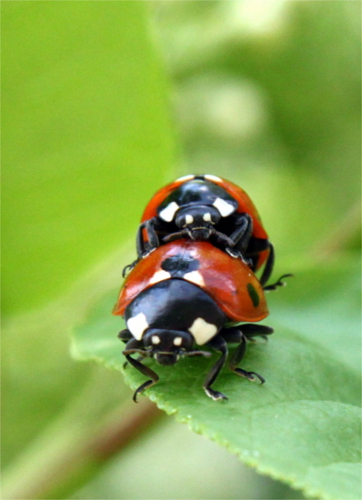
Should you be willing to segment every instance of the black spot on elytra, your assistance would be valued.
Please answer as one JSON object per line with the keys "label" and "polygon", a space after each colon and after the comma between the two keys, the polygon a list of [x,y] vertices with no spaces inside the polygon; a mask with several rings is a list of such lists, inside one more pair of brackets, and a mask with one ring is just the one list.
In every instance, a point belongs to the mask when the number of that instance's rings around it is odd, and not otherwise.
{"label": "black spot on elytra", "polygon": [[256,307],[258,306],[260,302],[260,298],[258,293],[257,291],[251,283],[248,283],[247,286],[247,290],[250,297],[252,301],[254,307]]}
{"label": "black spot on elytra", "polygon": [[197,270],[200,266],[199,261],[190,257],[185,257],[185,255],[177,254],[177,255],[170,257],[166,259],[162,262],[161,267],[163,270],[168,272],[174,277],[182,277],[186,274],[193,271]]}

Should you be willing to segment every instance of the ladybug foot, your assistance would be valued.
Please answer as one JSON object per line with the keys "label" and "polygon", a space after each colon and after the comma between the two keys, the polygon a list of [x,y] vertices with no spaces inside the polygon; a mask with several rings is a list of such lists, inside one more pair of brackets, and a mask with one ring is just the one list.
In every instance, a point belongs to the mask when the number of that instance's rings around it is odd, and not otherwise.
{"label": "ladybug foot", "polygon": [[204,387],[204,389],[207,395],[215,401],[220,400],[227,400],[228,398],[222,393],[218,391],[216,391],[210,388]]}
{"label": "ladybug foot", "polygon": [[230,247],[226,247],[225,250],[231,257],[235,259],[239,259],[243,262],[249,267],[251,268],[253,264],[252,260],[243,256],[241,252],[234,249]]}
{"label": "ladybug foot", "polygon": [[265,383],[265,379],[260,375],[255,372],[249,372],[244,370],[240,368],[234,368],[236,369],[232,370],[240,376],[247,378],[248,380],[253,382],[257,380],[255,379],[259,379],[262,385],[263,384]]}
{"label": "ladybug foot", "polygon": [[225,247],[227,248],[225,249],[228,254],[233,258],[242,258],[240,253],[237,251],[229,247]]}
{"label": "ladybug foot", "polygon": [[289,277],[294,277],[294,275],[289,273],[290,274],[285,274],[280,277],[276,282],[270,285],[264,286],[263,289],[266,292],[275,290],[279,287],[281,287],[286,286],[286,282],[283,282],[282,280]]}
{"label": "ladybug foot", "polygon": [[138,258],[130,264],[124,267],[122,273],[122,277],[125,278],[132,270],[140,260],[139,258]]}
{"label": "ladybug foot", "polygon": [[142,394],[144,391],[146,389],[151,386],[155,384],[155,381],[151,380],[148,380],[139,387],[138,388],[135,392],[133,396],[133,400],[135,403],[139,403],[138,402],[137,398],[138,394]]}

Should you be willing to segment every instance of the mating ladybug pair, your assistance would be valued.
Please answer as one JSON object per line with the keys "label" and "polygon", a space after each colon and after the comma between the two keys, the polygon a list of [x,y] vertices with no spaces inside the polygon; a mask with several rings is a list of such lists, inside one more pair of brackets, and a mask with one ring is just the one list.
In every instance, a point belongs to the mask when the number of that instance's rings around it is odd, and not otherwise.
{"label": "mating ladybug pair", "polygon": [[[197,346],[205,346],[218,352],[220,356],[208,373],[203,385],[206,394],[215,400],[227,399],[225,395],[211,387],[226,362],[228,355],[228,343],[239,344],[229,362],[230,369],[237,374],[252,381],[258,379],[263,384],[263,377],[254,372],[249,372],[237,367],[245,354],[247,341],[256,336],[266,337],[274,331],[271,327],[253,324],[269,315],[264,292],[282,286],[285,275],[272,285],[266,285],[272,271],[274,262],[274,250],[263,227],[257,211],[249,196],[240,188],[232,183],[212,175],[190,175],[181,178],[158,191],[146,207],[137,234],[137,260],[125,268],[124,273],[131,269],[123,285],[113,314],[125,316],[127,328],[119,333],[119,338],[126,343],[124,354],[129,363],[149,378],[135,391],[134,398],[159,380],[158,375],[150,368],[142,363],[143,358],[154,357],[161,365],[172,365],[185,356],[212,356],[209,351],[200,350]],[[264,264],[260,280],[253,274]],[[239,324],[246,321],[251,323]]]}

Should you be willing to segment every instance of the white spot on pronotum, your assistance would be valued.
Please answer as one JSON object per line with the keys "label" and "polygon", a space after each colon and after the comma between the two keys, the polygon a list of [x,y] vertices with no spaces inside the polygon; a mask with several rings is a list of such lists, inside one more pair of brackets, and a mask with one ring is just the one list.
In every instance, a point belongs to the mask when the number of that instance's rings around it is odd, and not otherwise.
{"label": "white spot on pronotum", "polygon": [[150,325],[148,325],[146,317],[144,313],[140,313],[135,316],[128,319],[127,323],[127,327],[132,334],[136,340],[141,340],[144,332],[148,327]]}
{"label": "white spot on pronotum", "polygon": [[201,286],[205,286],[205,282],[201,273],[197,271],[194,271],[184,274],[183,279],[184,279],[197,285]]}
{"label": "white spot on pronotum", "polygon": [[151,338],[152,344],[160,344],[161,340],[159,336],[157,335],[153,335]]}
{"label": "white spot on pronotum", "polygon": [[182,337],[175,337],[173,343],[176,346],[181,346],[182,344]]}
{"label": "white spot on pronotum", "polygon": [[206,322],[203,318],[199,317],[194,321],[192,325],[189,329],[189,331],[193,336],[195,340],[198,345],[202,345],[208,342],[212,338],[216,335],[217,331],[217,327],[213,324]]}
{"label": "white spot on pronotum", "polygon": [[149,282],[150,284],[154,284],[168,279],[171,278],[171,274],[170,273],[166,271],[161,269],[162,270],[157,271],[152,277]]}
{"label": "white spot on pronotum", "polygon": [[205,213],[203,216],[203,220],[206,222],[211,222],[211,214],[209,213]]}
{"label": "white spot on pronotum", "polygon": [[186,225],[191,224],[194,222],[194,219],[192,215],[188,214],[185,217],[185,221]]}
{"label": "white spot on pronotum", "polygon": [[207,180],[214,182],[221,182],[221,183],[223,182],[221,178],[218,177],[213,175],[208,174],[203,177]]}
{"label": "white spot on pronotum", "polygon": [[234,206],[221,198],[217,197],[215,201],[214,200],[213,206],[218,210],[222,217],[226,217],[228,216],[235,211],[235,210]]}
{"label": "white spot on pronotum", "polygon": [[175,214],[179,207],[179,205],[175,202],[173,201],[159,213],[160,218],[167,222],[171,222],[173,219]]}
{"label": "white spot on pronotum", "polygon": [[176,180],[175,182],[179,182],[191,180],[195,178],[195,176],[193,175],[187,175],[182,177],[181,177]]}

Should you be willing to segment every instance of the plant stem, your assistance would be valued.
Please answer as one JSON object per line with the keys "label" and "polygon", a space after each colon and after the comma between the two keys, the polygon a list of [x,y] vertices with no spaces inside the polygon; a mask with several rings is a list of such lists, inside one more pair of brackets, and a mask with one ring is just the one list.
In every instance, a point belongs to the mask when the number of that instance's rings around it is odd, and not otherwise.
{"label": "plant stem", "polygon": [[3,477],[2,498],[10,499],[65,498],[54,494],[61,490],[68,490],[76,478],[76,486],[79,487],[79,476],[84,480],[97,468],[136,439],[145,431],[163,414],[153,403],[146,399],[137,405],[128,403],[107,415],[99,426],[85,426],[79,423],[69,421],[69,415],[59,419],[57,423],[40,438],[34,444]]}

